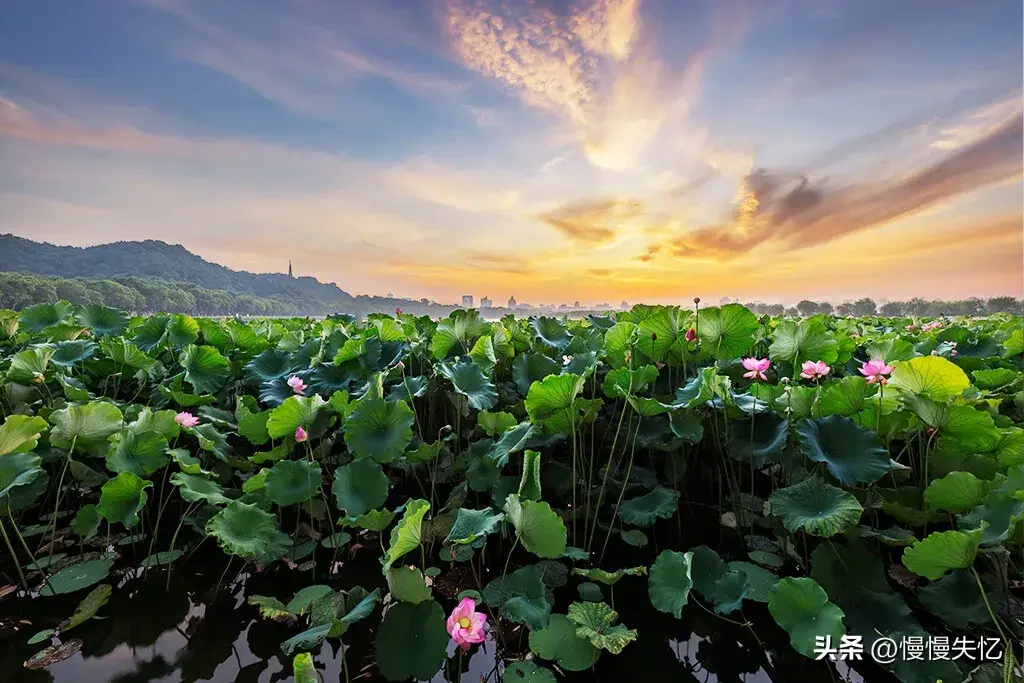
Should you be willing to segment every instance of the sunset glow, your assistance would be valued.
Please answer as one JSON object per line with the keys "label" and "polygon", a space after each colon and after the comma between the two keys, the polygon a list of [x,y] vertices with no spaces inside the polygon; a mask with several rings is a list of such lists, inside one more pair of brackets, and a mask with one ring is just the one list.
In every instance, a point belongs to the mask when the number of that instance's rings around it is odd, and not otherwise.
{"label": "sunset glow", "polygon": [[1007,1],[978,3],[608,0],[273,1],[105,0],[65,3],[13,0],[0,29],[0,231],[59,244],[86,245],[119,240],[164,239],[231,268],[261,272],[294,269],[351,292],[453,301],[461,294],[539,302],[682,302],[695,295],[791,302],[804,298],[954,298],[1023,294],[1021,4]]}

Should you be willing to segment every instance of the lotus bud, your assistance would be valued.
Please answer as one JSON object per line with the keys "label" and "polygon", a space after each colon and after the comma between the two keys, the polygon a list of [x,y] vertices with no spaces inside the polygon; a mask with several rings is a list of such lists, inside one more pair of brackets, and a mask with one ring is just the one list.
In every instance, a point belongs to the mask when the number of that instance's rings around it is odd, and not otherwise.
{"label": "lotus bud", "polygon": [[651,339],[652,341],[656,341],[657,339],[657,334],[652,332],[651,335]]}
{"label": "lotus bud", "polygon": [[401,360],[397,363],[397,367],[401,370],[403,370],[405,369],[405,365],[403,360],[402,362]]}
{"label": "lotus bud", "polygon": [[34,383],[40,384],[44,382],[45,378],[43,374],[39,372],[33,372],[33,379]]}
{"label": "lotus bud", "polygon": [[699,304],[700,303],[700,299],[699,297],[695,297],[693,300],[695,304]]}

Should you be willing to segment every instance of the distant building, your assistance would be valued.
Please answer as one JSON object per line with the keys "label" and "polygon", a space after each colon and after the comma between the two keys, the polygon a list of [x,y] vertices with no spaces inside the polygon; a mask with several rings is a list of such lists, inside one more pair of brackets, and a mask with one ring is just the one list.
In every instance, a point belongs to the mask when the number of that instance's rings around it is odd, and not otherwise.
{"label": "distant building", "polygon": [[290,277],[294,277],[293,274],[292,262],[290,261],[289,260],[288,269],[288,276]]}
{"label": "distant building", "polygon": [[573,304],[573,308],[578,309],[580,308],[580,304],[579,300],[575,300]]}
{"label": "distant building", "polygon": [[471,295],[462,295],[462,308],[473,308],[474,304],[474,297]]}
{"label": "distant building", "polygon": [[489,297],[485,296],[480,299],[480,309],[488,309],[492,307],[492,301]]}
{"label": "distant building", "polygon": [[729,297],[722,297],[720,300],[720,304],[724,305],[730,303],[730,301],[731,301]]}
{"label": "distant building", "polygon": [[629,305],[627,301],[623,300],[620,304],[620,309],[625,310],[629,308]]}
{"label": "distant building", "polygon": [[516,300],[514,296],[512,296],[508,299],[507,308],[511,310],[512,310],[516,309],[517,305],[517,304]]}

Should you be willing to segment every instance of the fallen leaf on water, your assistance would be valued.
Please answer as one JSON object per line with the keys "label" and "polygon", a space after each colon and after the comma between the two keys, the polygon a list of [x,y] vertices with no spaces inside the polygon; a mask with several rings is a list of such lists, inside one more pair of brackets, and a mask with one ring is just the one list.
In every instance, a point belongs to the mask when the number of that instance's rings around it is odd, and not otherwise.
{"label": "fallen leaf on water", "polygon": [[52,645],[40,651],[24,662],[24,667],[33,670],[43,669],[53,664],[66,660],[81,650],[83,645],[83,641],[79,639],[73,639],[58,645]]}

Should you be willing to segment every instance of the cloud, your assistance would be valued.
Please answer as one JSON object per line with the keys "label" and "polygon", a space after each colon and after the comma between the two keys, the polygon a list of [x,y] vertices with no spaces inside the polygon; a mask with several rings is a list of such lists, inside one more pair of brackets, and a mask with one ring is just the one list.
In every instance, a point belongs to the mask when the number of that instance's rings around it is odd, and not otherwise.
{"label": "cloud", "polygon": [[1024,118],[1019,113],[983,137],[928,166],[888,181],[864,181],[836,188],[797,174],[775,174],[762,168],[747,176],[731,224],[706,228],[680,235],[647,251],[647,258],[659,253],[668,253],[678,257],[711,258],[724,261],[766,246],[788,249],[805,249],[874,227],[969,192],[1021,175]]}
{"label": "cloud", "polygon": [[708,51],[701,49],[681,68],[670,68],[654,56],[653,48],[636,49],[641,42],[640,0],[581,0],[560,13],[544,3],[497,3],[486,0],[445,0],[447,30],[454,53],[466,66],[498,81],[517,95],[526,105],[555,113],[570,128],[592,164],[601,168],[623,170],[635,167],[643,153],[669,117],[682,122],[695,102]]}
{"label": "cloud", "polygon": [[991,103],[978,108],[968,114],[964,120],[956,124],[942,128],[939,132],[940,137],[931,143],[932,148],[943,150],[957,149],[990,135],[1000,128],[1021,115],[1022,107],[1022,92],[1016,92],[1004,100]]}
{"label": "cloud", "polygon": [[574,242],[592,246],[608,243],[615,239],[619,230],[631,219],[642,216],[644,212],[644,202],[625,199],[599,199],[569,204],[540,215],[540,219],[560,232]]}
{"label": "cloud", "polygon": [[519,191],[498,185],[499,181],[485,173],[474,171],[457,170],[426,157],[415,157],[381,172],[381,178],[406,196],[468,212],[504,212],[516,206],[519,200]]}

